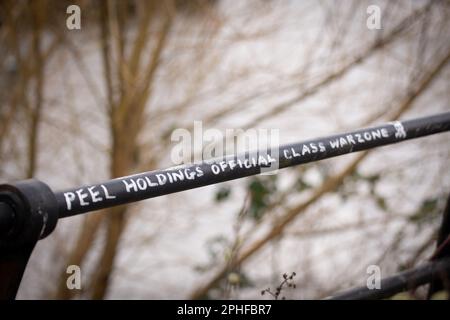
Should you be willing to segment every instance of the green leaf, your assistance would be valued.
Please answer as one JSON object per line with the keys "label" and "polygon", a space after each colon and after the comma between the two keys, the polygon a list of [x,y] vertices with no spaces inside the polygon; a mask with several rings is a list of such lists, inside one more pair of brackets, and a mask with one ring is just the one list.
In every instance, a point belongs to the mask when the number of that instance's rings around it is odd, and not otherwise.
{"label": "green leaf", "polygon": [[420,207],[409,219],[412,223],[413,222],[421,224],[425,222],[429,221],[438,216],[437,207],[438,202],[438,198],[428,198],[430,199],[425,199],[422,203]]}
{"label": "green leaf", "polygon": [[222,202],[228,199],[231,194],[231,188],[228,186],[221,186],[217,191],[215,195],[215,201],[218,202]]}
{"label": "green leaf", "polygon": [[248,186],[250,197],[249,216],[256,220],[260,220],[265,213],[270,203],[270,196],[277,190],[276,181],[276,176],[265,176],[261,177],[253,177]]}
{"label": "green leaf", "polygon": [[312,186],[306,182],[304,181],[302,177],[299,177],[296,182],[295,186],[297,191],[300,192],[302,192],[311,188],[312,188]]}
{"label": "green leaf", "polygon": [[376,202],[378,206],[381,210],[385,211],[387,210],[387,206],[386,202],[384,198],[379,196],[376,196]]}

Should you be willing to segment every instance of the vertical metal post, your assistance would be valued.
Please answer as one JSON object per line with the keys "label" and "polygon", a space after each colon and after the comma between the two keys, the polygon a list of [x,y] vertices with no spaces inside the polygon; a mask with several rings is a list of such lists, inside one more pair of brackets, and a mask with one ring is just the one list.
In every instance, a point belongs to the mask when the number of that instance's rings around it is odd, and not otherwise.
{"label": "vertical metal post", "polygon": [[3,230],[0,234],[0,299],[14,299],[16,295],[27,264],[33,250],[38,240],[44,238],[53,231],[56,226],[58,218],[58,211],[57,202],[54,194],[50,188],[45,184],[37,180],[31,179],[15,183],[0,185],[0,230]]}
{"label": "vertical metal post", "polygon": [[[450,193],[443,213],[442,222],[438,234],[436,250],[430,260],[439,260],[444,259],[450,257]],[[442,290],[446,288],[449,300],[450,298],[450,272],[442,272],[435,275],[435,280],[431,281],[430,286],[428,292],[428,298],[431,298],[433,294]]]}

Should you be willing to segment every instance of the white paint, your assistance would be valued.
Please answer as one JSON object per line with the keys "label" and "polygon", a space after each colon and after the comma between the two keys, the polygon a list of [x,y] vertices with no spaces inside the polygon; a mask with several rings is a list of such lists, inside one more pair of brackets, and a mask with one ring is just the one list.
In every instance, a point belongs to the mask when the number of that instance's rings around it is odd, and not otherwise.
{"label": "white paint", "polygon": [[199,166],[192,168],[185,168],[172,172],[164,172],[153,175],[155,176],[135,177],[131,176],[121,179],[125,187],[127,193],[133,192],[144,191],[151,187],[155,187],[164,185],[168,183],[170,184],[186,180],[193,180],[204,175],[203,171]]}
{"label": "white paint", "polygon": [[403,139],[407,137],[406,132],[403,125],[400,121],[396,121],[392,122],[392,126],[393,124],[395,131],[396,129],[395,136],[395,137],[399,139]]}
{"label": "white paint", "polygon": [[76,197],[74,193],[72,192],[67,192],[63,194],[65,195],[64,196],[66,201],[67,209],[68,210],[70,211],[72,207],[72,203],[75,199]]}
{"label": "white paint", "polygon": [[87,188],[91,196],[92,202],[99,202],[103,200],[103,198],[98,196],[100,195],[100,192],[98,191],[94,191],[95,187],[96,186],[92,186]]}
{"label": "white paint", "polygon": [[110,195],[108,189],[103,185],[98,186],[91,186],[86,188],[82,188],[73,192],[64,192],[64,196],[66,203],[67,209],[69,212],[72,208],[72,205],[75,200],[78,199],[80,206],[87,206],[92,203],[96,203],[104,201],[106,199],[115,199],[117,196]]}
{"label": "white paint", "polygon": [[89,202],[85,201],[84,199],[88,198],[89,194],[85,192],[84,191],[83,193],[84,189],[80,189],[76,191],[77,197],[78,195],[79,202],[81,206],[85,206],[89,205]]}
{"label": "white paint", "polygon": [[344,137],[339,137],[334,140],[330,140],[329,144],[332,149],[336,149],[350,144],[352,145],[363,144],[370,141],[374,141],[389,137],[389,132],[384,128],[379,129],[372,129],[359,133],[349,134]]}
{"label": "white paint", "polygon": [[116,197],[117,196],[110,195],[106,187],[107,186],[101,185],[100,187],[102,188],[105,196],[105,199],[115,199]]}

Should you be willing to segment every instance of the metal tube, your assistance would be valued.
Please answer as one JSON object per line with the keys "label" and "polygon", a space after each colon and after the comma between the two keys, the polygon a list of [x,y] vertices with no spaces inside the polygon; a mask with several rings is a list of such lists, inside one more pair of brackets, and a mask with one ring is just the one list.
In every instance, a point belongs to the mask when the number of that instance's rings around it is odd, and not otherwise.
{"label": "metal tube", "polygon": [[450,112],[407,121],[396,121],[373,127],[331,136],[324,137],[275,148],[271,150],[261,150],[257,152],[234,155],[202,162],[118,178],[99,184],[95,184],[63,191],[56,193],[60,217],[66,217],[91,211],[200,187],[258,174],[263,170],[269,171],[307,163],[404,141],[450,130]]}
{"label": "metal tube", "polygon": [[385,299],[403,291],[412,290],[433,280],[442,278],[446,279],[450,271],[450,258],[439,260],[428,262],[423,265],[410,270],[405,271],[394,276],[381,280],[380,289],[369,289],[366,287],[355,288],[333,296],[327,299],[334,300],[368,300]]}
{"label": "metal tube", "polygon": [[0,235],[7,233],[11,228],[11,227],[14,223],[14,218],[15,216],[14,211],[9,204],[4,202],[0,202]]}

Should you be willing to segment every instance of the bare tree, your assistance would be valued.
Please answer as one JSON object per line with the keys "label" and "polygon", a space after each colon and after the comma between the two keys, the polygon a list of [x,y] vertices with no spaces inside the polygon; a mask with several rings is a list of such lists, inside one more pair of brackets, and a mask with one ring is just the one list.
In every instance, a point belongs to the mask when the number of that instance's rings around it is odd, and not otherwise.
{"label": "bare tree", "polygon": [[[376,1],[382,9],[382,30],[367,30],[366,25],[368,2],[353,0],[340,5],[327,1],[286,4],[258,1],[230,5],[227,1],[139,1],[135,0],[77,1],[82,11],[82,29],[72,32],[65,29],[66,8],[72,1],[35,0],[29,5],[21,1],[3,1],[0,5],[0,66],[4,71],[0,77],[0,138],[1,178],[7,180],[35,177],[50,180],[58,188],[170,166],[171,131],[181,127],[194,131],[194,120],[201,120],[204,128],[247,128],[276,127],[301,139],[305,127],[311,128],[311,134],[325,132],[315,128],[325,124],[332,131],[402,118],[405,114],[424,113],[432,106],[437,111],[450,98],[444,84],[448,83],[449,37],[449,6],[447,1],[422,1],[411,3]],[[219,203],[197,205],[198,200],[216,191],[213,186],[198,197],[173,195],[140,204],[121,206],[61,222],[61,228],[43,245],[49,250],[38,251],[30,262],[31,278],[45,279],[46,284],[36,284],[40,296],[63,299],[80,298],[101,299],[117,295],[115,282],[130,276],[130,286],[144,284],[156,279],[142,271],[149,268],[158,274],[175,265],[194,267],[200,258],[171,255],[173,260],[156,259],[133,275],[131,257],[162,256],[164,237],[172,233],[181,252],[199,251],[208,234],[199,226],[216,211],[237,211],[225,224],[214,220],[210,225],[222,239],[223,252],[214,255],[213,261],[180,290],[178,279],[166,279],[157,289],[138,291],[149,297],[168,297],[173,292],[194,298],[234,296],[232,290],[239,290],[239,298],[249,292],[260,293],[271,277],[275,285],[283,272],[296,272],[297,297],[321,297],[354,280],[368,261],[385,265],[392,270],[417,263],[427,255],[435,239],[433,219],[428,222],[409,249],[400,244],[411,228],[416,228],[439,208],[437,194],[446,188],[444,172],[448,172],[448,144],[440,141],[439,153],[427,152],[423,160],[413,163],[406,155],[389,169],[379,161],[376,172],[364,173],[383,151],[364,152],[352,157],[317,163],[281,172],[276,180],[253,178],[232,184]],[[327,236],[345,240],[348,234],[356,231],[360,238],[376,239],[375,226],[389,228],[389,240],[379,240],[379,249],[374,254],[355,245],[350,254],[360,263],[329,282],[316,270],[321,259],[312,253],[285,255],[290,242],[301,248],[309,248],[313,241],[319,243],[321,255],[330,255],[330,263],[346,244],[326,243]],[[429,172],[435,175],[436,196],[430,200],[423,189],[414,208],[418,216],[395,211],[377,189],[384,184],[401,184],[399,175],[408,167],[416,168],[428,161],[437,163]],[[351,220],[330,225],[327,218],[341,209],[323,204],[337,197],[343,205],[354,201],[352,211],[383,212],[383,217],[366,217],[364,213],[354,213]],[[65,269],[69,265],[81,265],[85,279],[83,291],[67,290]],[[58,273],[56,279],[43,271],[50,256]],[[251,216],[258,196],[264,197],[261,211]],[[321,183],[310,184],[305,177],[316,172]],[[399,252],[406,253],[402,262],[390,258]],[[264,189],[264,195],[256,195],[251,183]],[[75,92],[71,98],[60,93],[65,90]],[[403,232],[389,226],[402,223]],[[399,190],[398,201],[408,197]],[[197,248],[185,238],[196,239]],[[434,149],[418,142],[416,147]],[[361,184],[370,190],[366,195]],[[68,83],[60,84],[58,76]]]}

